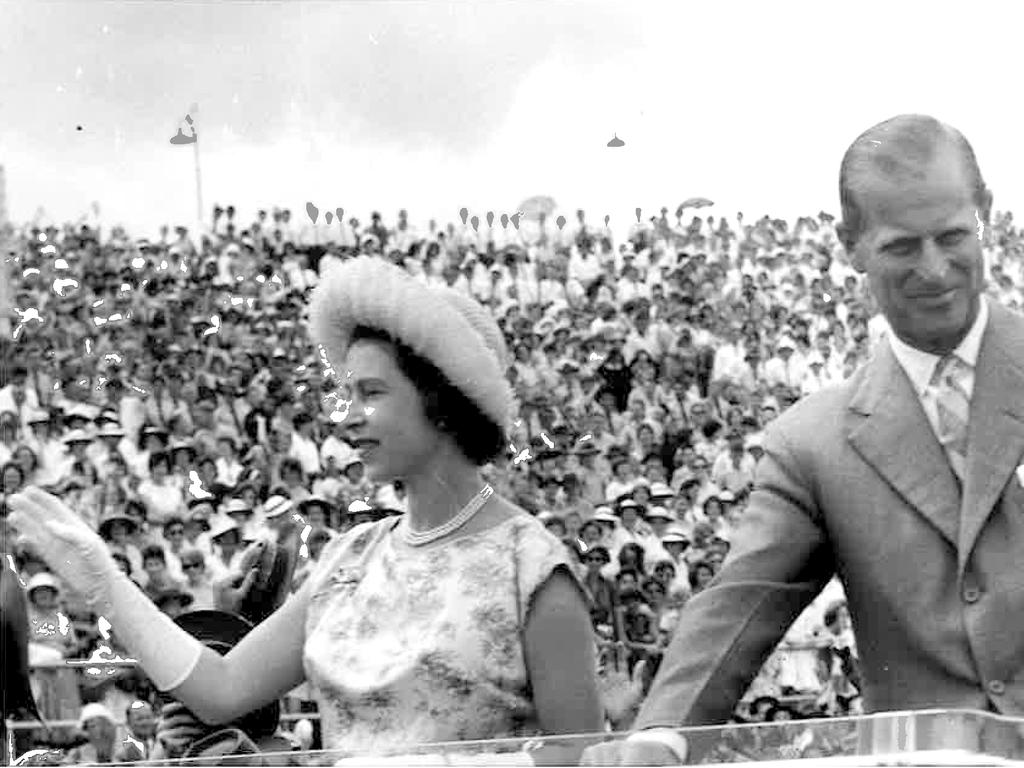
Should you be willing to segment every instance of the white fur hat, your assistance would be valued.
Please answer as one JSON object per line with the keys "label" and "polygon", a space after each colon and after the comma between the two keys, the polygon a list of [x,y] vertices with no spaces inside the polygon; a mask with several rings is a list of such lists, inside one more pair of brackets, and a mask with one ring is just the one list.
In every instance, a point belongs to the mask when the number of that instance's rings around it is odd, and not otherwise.
{"label": "white fur hat", "polygon": [[356,326],[363,325],[386,332],[432,363],[493,422],[507,431],[512,417],[513,401],[512,389],[505,377],[508,355],[501,331],[487,310],[473,299],[455,289],[425,285],[398,267],[379,257],[362,256],[343,263],[326,275],[314,292],[310,306],[311,330],[315,341],[323,346],[331,367],[342,365],[349,347],[352,333]]}

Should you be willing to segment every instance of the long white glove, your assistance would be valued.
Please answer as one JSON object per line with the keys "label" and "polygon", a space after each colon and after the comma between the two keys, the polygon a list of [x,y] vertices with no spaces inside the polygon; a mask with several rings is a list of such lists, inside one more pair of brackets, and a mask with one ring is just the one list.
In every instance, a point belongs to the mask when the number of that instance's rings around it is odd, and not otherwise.
{"label": "long white glove", "polygon": [[48,567],[77,591],[85,595],[91,610],[107,619],[126,649],[134,656],[159,690],[168,691],[180,685],[194,669],[204,646],[160,611],[144,592],[119,570],[106,545],[97,533],[59,499],[33,486],[8,498],[8,504],[13,511],[9,516],[8,521],[32,543]]}

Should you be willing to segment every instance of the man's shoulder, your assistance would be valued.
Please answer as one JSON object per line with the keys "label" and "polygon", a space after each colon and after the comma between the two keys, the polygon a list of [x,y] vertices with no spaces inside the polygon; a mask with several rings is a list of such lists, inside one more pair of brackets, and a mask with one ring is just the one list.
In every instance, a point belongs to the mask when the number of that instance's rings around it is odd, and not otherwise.
{"label": "man's shoulder", "polygon": [[870,362],[860,368],[849,378],[837,383],[826,386],[813,393],[805,396],[780,414],[772,426],[789,434],[829,434],[832,429],[840,427],[844,416],[854,395],[862,383],[867,372]]}

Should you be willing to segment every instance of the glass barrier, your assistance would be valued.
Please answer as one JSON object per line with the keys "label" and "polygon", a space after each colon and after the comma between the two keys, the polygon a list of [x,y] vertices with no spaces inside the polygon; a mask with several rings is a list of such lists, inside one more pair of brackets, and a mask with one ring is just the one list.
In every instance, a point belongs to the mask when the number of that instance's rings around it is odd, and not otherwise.
{"label": "glass barrier", "polygon": [[[834,765],[1024,765],[1024,720],[968,710],[938,710],[918,712],[888,713],[855,717],[679,729],[691,748],[686,764],[736,764],[756,762]],[[443,743],[386,747],[367,754],[327,750],[300,752],[263,752],[258,756],[231,751],[231,739],[224,739],[201,756],[161,761],[159,765],[293,765],[316,766],[347,765],[399,766],[470,765],[577,765],[585,748],[625,735],[603,734]],[[20,758],[15,764],[26,765],[54,764],[55,755],[43,752]]]}

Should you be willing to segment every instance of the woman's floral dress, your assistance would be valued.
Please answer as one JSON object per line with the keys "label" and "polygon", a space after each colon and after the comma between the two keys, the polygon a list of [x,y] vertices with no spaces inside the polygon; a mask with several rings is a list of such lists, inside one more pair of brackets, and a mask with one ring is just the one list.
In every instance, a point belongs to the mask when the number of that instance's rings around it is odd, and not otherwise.
{"label": "woman's floral dress", "polygon": [[395,539],[396,518],[360,525],[328,544],[313,575],[305,629],[304,668],[315,690],[322,721],[324,748],[351,753],[370,753],[413,744],[530,736],[539,729],[524,657],[522,634],[535,591],[559,568],[572,575],[565,546],[534,519],[522,514],[483,532],[458,537],[443,546],[414,549]]}

